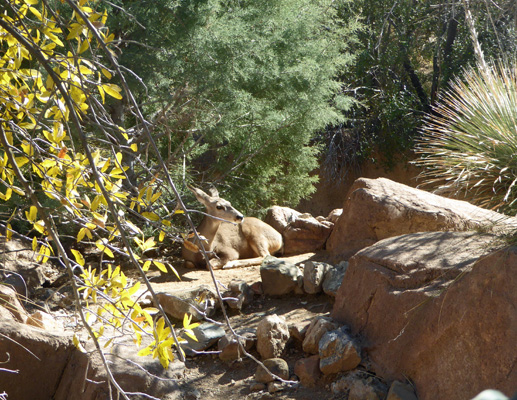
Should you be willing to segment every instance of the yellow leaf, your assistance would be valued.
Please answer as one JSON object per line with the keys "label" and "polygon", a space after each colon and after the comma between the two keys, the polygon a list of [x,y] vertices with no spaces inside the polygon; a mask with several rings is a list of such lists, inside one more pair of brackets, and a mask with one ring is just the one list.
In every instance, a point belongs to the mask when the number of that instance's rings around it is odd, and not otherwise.
{"label": "yellow leaf", "polygon": [[45,235],[48,233],[45,227],[44,221],[40,220],[33,224],[33,228],[38,232],[41,234]]}
{"label": "yellow leaf", "polygon": [[33,206],[31,206],[29,212],[26,211],[25,213],[26,217],[29,222],[33,223],[36,221],[37,213],[37,207]]}
{"label": "yellow leaf", "polygon": [[6,228],[6,239],[7,241],[11,240],[13,233],[12,227],[10,223],[7,223]]}
{"label": "yellow leaf", "polygon": [[121,90],[121,88],[114,84],[110,84],[109,83],[102,85],[102,87],[107,94],[117,99],[122,99],[122,95],[120,94]]}
{"label": "yellow leaf", "polygon": [[43,264],[46,263],[50,255],[50,249],[46,245],[42,245],[40,248],[39,254],[37,258],[37,261],[43,263]]}
{"label": "yellow leaf", "polygon": [[85,235],[87,230],[89,230],[86,228],[81,228],[78,233],[77,238],[77,242],[81,242]]}
{"label": "yellow leaf", "polygon": [[153,203],[160,197],[162,193],[160,192],[158,192],[154,194],[151,199],[151,203]]}
{"label": "yellow leaf", "polygon": [[144,212],[143,211],[142,216],[152,221],[159,221],[160,219],[160,218],[156,213],[148,212]]}
{"label": "yellow leaf", "polygon": [[40,12],[35,8],[33,7],[29,7],[29,9],[32,13],[33,14],[41,21],[42,20],[42,16]]}
{"label": "yellow leaf", "polygon": [[185,213],[184,210],[180,209],[176,209],[175,211],[174,209],[174,214],[183,214]]}
{"label": "yellow leaf", "polygon": [[73,254],[77,263],[81,266],[84,266],[85,262],[85,260],[82,254],[78,250],[72,249],[71,250],[71,251]]}
{"label": "yellow leaf", "polygon": [[106,255],[112,258],[114,258],[113,252],[107,247],[107,239],[103,238],[96,241],[96,246],[99,250],[103,251]]}
{"label": "yellow leaf", "polygon": [[104,105],[105,101],[105,92],[101,85],[98,85],[97,88],[101,96],[102,102]]}
{"label": "yellow leaf", "polygon": [[37,237],[34,237],[32,241],[32,250],[35,251],[36,251],[37,245]]}
{"label": "yellow leaf", "polygon": [[21,168],[21,167],[29,162],[29,159],[26,157],[16,157],[15,160],[16,163],[19,168]]}
{"label": "yellow leaf", "polygon": [[25,196],[25,192],[21,189],[15,186],[12,186],[12,190],[16,193],[21,196]]}
{"label": "yellow leaf", "polygon": [[160,231],[159,236],[159,242],[162,242],[164,240],[165,236],[165,231],[161,230],[163,231]]}
{"label": "yellow leaf", "polygon": [[144,272],[148,271],[151,264],[151,262],[152,261],[148,260],[146,261],[145,261],[142,267],[142,269]]}
{"label": "yellow leaf", "polygon": [[138,145],[136,143],[132,143],[130,147],[133,152],[137,152],[138,150]]}
{"label": "yellow leaf", "polygon": [[10,188],[8,188],[5,194],[0,193],[0,197],[3,201],[7,201],[11,198],[13,190]]}
{"label": "yellow leaf", "polygon": [[80,41],[78,52],[80,54],[86,51],[89,47],[89,43],[88,39],[86,39],[81,42]]}
{"label": "yellow leaf", "polygon": [[104,76],[108,79],[111,79],[112,77],[112,76],[111,72],[104,68],[101,68],[101,71]]}
{"label": "yellow leaf", "polygon": [[79,339],[76,334],[74,334],[73,339],[73,343],[76,348],[83,353],[86,353],[86,351],[82,345]]}
{"label": "yellow leaf", "polygon": [[154,265],[161,271],[165,273],[168,273],[167,267],[163,263],[156,261],[153,260]]}
{"label": "yellow leaf", "polygon": [[137,354],[139,355],[137,356],[146,356],[151,354],[153,350],[151,346],[155,343],[153,342],[151,345],[145,348],[140,350]]}

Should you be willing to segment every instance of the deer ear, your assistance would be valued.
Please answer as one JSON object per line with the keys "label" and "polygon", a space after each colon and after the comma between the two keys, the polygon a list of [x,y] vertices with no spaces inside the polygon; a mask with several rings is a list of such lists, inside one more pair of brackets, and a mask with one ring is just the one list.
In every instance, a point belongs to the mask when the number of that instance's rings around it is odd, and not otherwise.
{"label": "deer ear", "polygon": [[211,186],[208,191],[209,191],[210,196],[215,197],[219,197],[219,193],[217,189],[213,186]]}
{"label": "deer ear", "polygon": [[198,201],[204,204],[207,202],[208,202],[209,195],[208,195],[203,191],[200,189],[192,187],[189,186],[189,188],[193,193],[196,197]]}

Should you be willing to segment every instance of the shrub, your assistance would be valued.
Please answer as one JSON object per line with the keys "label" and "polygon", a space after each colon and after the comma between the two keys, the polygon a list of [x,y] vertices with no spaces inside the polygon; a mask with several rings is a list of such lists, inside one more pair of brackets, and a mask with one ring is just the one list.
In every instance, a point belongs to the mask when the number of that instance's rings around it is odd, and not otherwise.
{"label": "shrub", "polygon": [[517,73],[515,64],[501,62],[484,69],[478,66],[467,69],[462,76],[455,79],[450,88],[442,97],[439,103],[426,118],[415,150],[422,156],[415,163],[424,168],[423,177],[424,181],[423,185],[432,187],[441,194],[464,198],[480,206],[496,210],[513,216],[517,207]]}

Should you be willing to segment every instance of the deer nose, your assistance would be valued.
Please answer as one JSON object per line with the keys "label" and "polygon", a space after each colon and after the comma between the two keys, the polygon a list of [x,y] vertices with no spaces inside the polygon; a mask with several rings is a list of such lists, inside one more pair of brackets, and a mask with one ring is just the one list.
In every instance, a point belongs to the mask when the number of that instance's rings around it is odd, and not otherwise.
{"label": "deer nose", "polygon": [[242,215],[237,215],[236,218],[237,221],[242,221],[244,218],[244,216]]}

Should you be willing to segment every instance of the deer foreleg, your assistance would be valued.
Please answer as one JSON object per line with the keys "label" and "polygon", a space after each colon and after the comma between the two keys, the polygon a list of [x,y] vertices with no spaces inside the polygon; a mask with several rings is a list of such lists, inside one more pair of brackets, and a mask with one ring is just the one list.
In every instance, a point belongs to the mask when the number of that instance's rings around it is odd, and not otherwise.
{"label": "deer foreleg", "polygon": [[238,268],[251,266],[260,265],[262,262],[264,257],[257,257],[253,258],[229,261],[221,268],[225,269]]}

